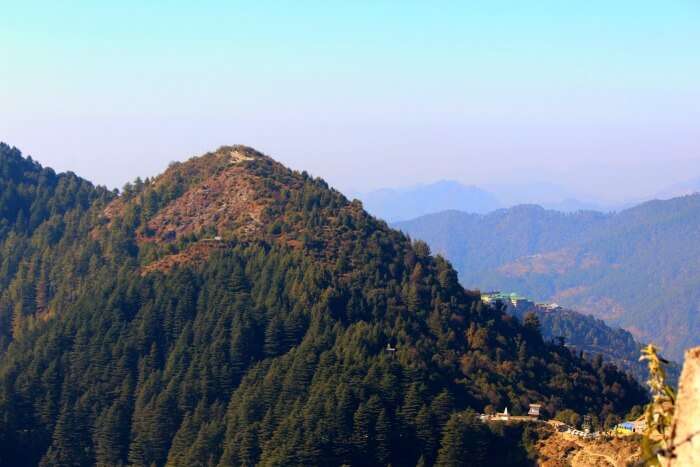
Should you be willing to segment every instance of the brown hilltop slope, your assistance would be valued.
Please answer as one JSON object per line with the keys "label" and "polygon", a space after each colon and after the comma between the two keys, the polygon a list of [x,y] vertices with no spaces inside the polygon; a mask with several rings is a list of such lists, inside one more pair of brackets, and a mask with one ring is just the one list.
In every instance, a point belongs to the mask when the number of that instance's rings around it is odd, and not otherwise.
{"label": "brown hilltop slope", "polygon": [[[222,147],[215,151],[182,163],[174,163],[162,174],[151,181],[136,195],[119,197],[103,210],[107,227],[117,218],[128,217],[128,210],[136,208],[147,216],[147,222],[137,230],[136,242],[142,248],[155,247],[155,256],[142,267],[143,273],[171,270],[175,265],[205,260],[212,251],[222,248],[228,240],[282,243],[298,249],[302,246],[316,253],[317,258],[333,261],[340,242],[354,240],[351,226],[359,221],[363,223],[369,220],[360,203],[347,201],[340,193],[329,189],[327,194],[333,197],[333,202],[326,208],[313,213],[310,220],[294,214],[288,215],[290,203],[300,208],[312,203],[306,196],[304,185],[311,178],[305,173],[292,171],[272,159],[249,147],[239,145]],[[159,206],[154,214],[148,203]]]}
{"label": "brown hilltop slope", "polygon": [[261,235],[263,210],[279,201],[279,191],[283,182],[287,182],[290,188],[298,188],[298,181],[289,178],[271,186],[264,186],[263,178],[255,171],[256,165],[266,167],[274,171],[282,166],[250,148],[242,147],[223,148],[184,164],[177,164],[155,180],[154,189],[172,184],[174,180],[192,180],[188,190],[164,207],[156,216],[151,219],[139,237],[139,242],[160,241],[173,241],[185,236],[198,233],[205,227],[215,228],[217,233],[235,234],[238,238]]}

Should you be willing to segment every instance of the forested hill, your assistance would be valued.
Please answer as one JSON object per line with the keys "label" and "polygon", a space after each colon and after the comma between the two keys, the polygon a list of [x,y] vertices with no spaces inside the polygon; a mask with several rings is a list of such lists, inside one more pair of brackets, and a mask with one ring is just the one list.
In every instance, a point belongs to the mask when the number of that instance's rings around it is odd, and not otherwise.
{"label": "forested hill", "polygon": [[[8,344],[12,335],[20,335],[33,327],[35,322],[51,315],[53,310],[74,299],[73,295],[80,290],[82,282],[88,275],[84,262],[74,256],[76,243],[80,242],[87,236],[89,223],[95,222],[97,213],[93,208],[91,217],[90,207],[103,205],[115,196],[104,188],[97,187],[71,173],[57,175],[51,168],[44,168],[30,158],[23,158],[19,150],[0,142],[0,240],[2,247],[0,259],[0,353]],[[70,288],[56,289],[58,283],[71,284]],[[60,251],[70,253],[64,256],[56,253]],[[54,306],[49,307],[49,297]]]}
{"label": "forested hill", "polygon": [[[24,215],[5,214],[0,251],[4,319],[12,322],[0,363],[0,465],[95,465],[176,466],[209,465],[455,465],[468,459],[477,464],[518,465],[527,464],[526,437],[479,423],[470,410],[500,409],[522,414],[532,402],[542,403],[546,415],[568,408],[609,422],[645,400],[645,391],[630,377],[610,365],[582,359],[563,346],[544,342],[536,320],[520,321],[480,302],[479,295],[463,290],[450,263],[372,217],[317,178],[290,170],[250,148],[235,145],[172,166],[162,175],[130,184],[119,196],[69,175],[55,175],[2,145],[2,167],[24,166],[23,170],[3,170],[2,199],[20,199]],[[41,206],[55,206],[27,227],[19,222]]]}
{"label": "forested hill", "polygon": [[[623,329],[610,327],[603,321],[592,316],[583,314],[570,309],[560,308],[554,310],[540,305],[509,307],[505,310],[522,320],[530,312],[534,313],[540,321],[541,333],[545,339],[560,340],[571,348],[584,353],[594,358],[601,358],[634,375],[640,383],[649,380],[648,367],[645,361],[640,361],[641,350],[643,345],[636,341],[630,333]],[[680,375],[680,365],[670,361],[666,369],[670,385],[676,386]]]}
{"label": "forested hill", "polygon": [[684,348],[700,344],[700,288],[696,287],[700,280],[700,193],[664,201],[652,201],[614,214],[603,214],[589,211],[567,214],[545,210],[537,206],[520,206],[483,215],[448,211],[397,224],[396,227],[416,238],[425,240],[437,251],[454,263],[464,286],[486,290],[514,290],[540,301],[556,302],[603,319],[610,324],[630,330],[638,340],[658,343],[671,358],[681,360]]}

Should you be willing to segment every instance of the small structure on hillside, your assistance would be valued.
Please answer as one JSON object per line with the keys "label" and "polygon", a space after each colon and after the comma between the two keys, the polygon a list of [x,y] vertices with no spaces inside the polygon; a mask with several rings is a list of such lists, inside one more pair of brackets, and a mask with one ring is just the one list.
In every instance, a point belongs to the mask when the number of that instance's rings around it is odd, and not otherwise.
{"label": "small structure on hillside", "polygon": [[538,304],[538,306],[548,312],[561,310],[562,308],[559,304],[555,303],[540,303],[542,304]]}
{"label": "small structure on hillside", "polygon": [[591,433],[592,429],[592,417],[589,415],[585,415],[583,420],[582,427],[583,431],[587,434]]}
{"label": "small structure on hillside", "polygon": [[619,435],[630,435],[634,433],[634,423],[632,422],[627,421],[617,425],[615,428],[615,433]]}
{"label": "small structure on hillside", "polygon": [[499,304],[509,306],[516,308],[534,306],[535,303],[515,293],[505,293],[498,291],[494,291],[490,292],[481,293],[481,299],[484,304]]}
{"label": "small structure on hillside", "polygon": [[389,344],[388,342],[385,350],[392,358],[395,357],[396,352],[396,348],[391,346],[390,342]]}
{"label": "small structure on hillside", "polygon": [[539,419],[540,416],[541,404],[530,404],[528,412],[528,416],[535,419]]}
{"label": "small structure on hillside", "polygon": [[492,291],[490,292],[485,292],[481,293],[481,300],[483,303],[488,305],[493,304],[497,304],[495,303],[501,302],[500,297],[500,292],[496,291]]}
{"label": "small structure on hillside", "polygon": [[511,293],[509,297],[510,302],[513,307],[517,308],[525,306],[533,306],[534,304],[535,303],[515,293]]}
{"label": "small structure on hillside", "polygon": [[498,413],[492,417],[492,420],[504,421],[508,421],[510,418],[510,416],[508,412],[508,408],[506,407],[503,413]]}
{"label": "small structure on hillside", "polygon": [[630,435],[634,433],[638,434],[642,434],[645,430],[647,425],[645,419],[639,419],[634,421],[626,421],[619,424],[615,427],[615,433],[621,435]]}
{"label": "small structure on hillside", "polygon": [[638,434],[642,434],[646,431],[647,425],[647,421],[643,419],[639,419],[634,422],[633,432]]}

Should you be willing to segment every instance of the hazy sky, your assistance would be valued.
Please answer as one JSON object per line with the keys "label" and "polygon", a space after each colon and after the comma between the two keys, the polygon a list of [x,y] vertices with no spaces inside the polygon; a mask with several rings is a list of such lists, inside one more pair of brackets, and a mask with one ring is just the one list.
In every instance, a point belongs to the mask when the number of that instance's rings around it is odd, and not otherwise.
{"label": "hazy sky", "polygon": [[160,172],[171,160],[181,160],[225,144],[249,144],[295,168],[304,168],[346,191],[408,185],[447,178],[480,185],[528,180],[555,181],[582,195],[613,199],[644,196],[679,181],[700,176],[700,4],[699,0],[475,1],[447,2],[308,2],[149,2],[122,0],[107,8],[104,2],[4,0],[0,33],[0,138],[58,170],[72,170],[103,185],[120,186],[127,180]]}

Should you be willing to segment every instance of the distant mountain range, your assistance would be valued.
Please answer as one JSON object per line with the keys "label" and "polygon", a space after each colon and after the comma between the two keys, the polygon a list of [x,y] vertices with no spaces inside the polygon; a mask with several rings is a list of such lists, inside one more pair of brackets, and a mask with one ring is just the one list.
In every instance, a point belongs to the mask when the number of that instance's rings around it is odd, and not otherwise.
{"label": "distant mountain range", "polygon": [[466,186],[456,181],[440,181],[435,183],[403,189],[382,189],[357,196],[362,200],[364,206],[371,214],[391,222],[409,219],[447,209],[461,209],[477,213],[486,213],[502,207],[501,203],[492,193],[473,186]]}
{"label": "distant mountain range", "polygon": [[[612,211],[620,208],[620,204],[607,202],[577,193],[567,187],[551,181],[534,181],[525,179],[518,182],[505,183],[499,182],[490,182],[485,184],[484,188],[495,195],[502,204],[502,209],[523,204],[535,204],[547,208],[567,212],[572,212],[583,210]],[[460,208],[461,211],[470,212],[468,209]]]}
{"label": "distant mountain range", "polygon": [[666,199],[698,193],[700,193],[700,177],[695,179],[689,180],[680,183],[674,184],[659,192],[655,197],[659,199]]}
{"label": "distant mountain range", "polygon": [[456,266],[465,287],[514,290],[537,299],[556,302],[593,315],[630,330],[639,340],[658,343],[673,359],[681,359],[684,348],[700,344],[700,195],[691,195],[663,201],[653,201],[616,213],[591,212],[563,213],[532,205],[525,205],[496,211],[485,215],[451,211],[441,212],[394,225],[413,237],[427,241],[435,252],[445,255]]}
{"label": "distant mountain range", "polygon": [[494,185],[483,188],[462,184],[456,181],[443,180],[434,183],[399,189],[386,188],[366,193],[355,193],[354,196],[362,201],[368,212],[389,222],[396,222],[413,219],[425,215],[448,210],[457,210],[472,213],[483,214],[525,202],[537,204],[547,208],[565,212],[574,212],[582,210],[612,211],[623,206],[596,201],[586,201],[576,198],[574,194],[562,187],[549,183],[526,183],[514,186],[502,185]]}
{"label": "distant mountain range", "polygon": [[633,207],[651,199],[665,200],[700,192],[700,177],[682,182],[673,184],[647,197],[641,197],[614,202],[584,196],[556,183],[544,181],[524,181],[520,183],[507,183],[489,182],[481,186],[467,185],[451,180],[445,180],[403,188],[384,188],[364,193],[352,193],[352,196],[362,201],[368,212],[389,222],[399,222],[442,211],[455,210],[470,213],[484,214],[496,210],[524,204],[534,204],[549,209],[564,212],[575,212],[585,210],[604,212],[620,211]]}

